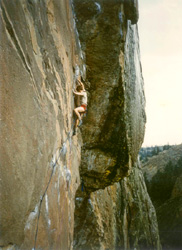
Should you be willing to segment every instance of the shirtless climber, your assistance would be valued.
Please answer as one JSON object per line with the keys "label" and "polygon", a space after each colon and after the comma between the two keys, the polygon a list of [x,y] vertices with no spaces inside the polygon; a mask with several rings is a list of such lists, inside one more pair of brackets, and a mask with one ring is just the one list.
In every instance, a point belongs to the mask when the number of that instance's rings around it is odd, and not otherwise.
{"label": "shirtless climber", "polygon": [[87,95],[86,91],[84,87],[84,84],[78,79],[76,80],[80,83],[79,84],[76,88],[76,91],[73,91],[74,95],[78,98],[76,99],[80,101],[76,102],[80,104],[77,105],[79,106],[74,109],[74,113],[75,112],[77,118],[75,122],[74,130],[73,135],[77,134],[76,133],[76,130],[78,126],[81,126],[82,122],[81,114],[85,112],[87,107]]}

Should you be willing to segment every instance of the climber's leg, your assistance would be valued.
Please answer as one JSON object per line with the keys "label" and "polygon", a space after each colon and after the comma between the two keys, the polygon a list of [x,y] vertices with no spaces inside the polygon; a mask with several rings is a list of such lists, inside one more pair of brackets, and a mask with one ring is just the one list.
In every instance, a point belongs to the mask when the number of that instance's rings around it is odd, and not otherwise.
{"label": "climber's leg", "polygon": [[79,121],[79,119],[77,118],[75,123],[75,127],[78,127]]}
{"label": "climber's leg", "polygon": [[82,122],[81,118],[82,120],[82,113],[85,111],[83,107],[78,107],[74,109],[74,111],[76,115],[75,126],[74,125],[73,135],[76,135],[76,131],[79,124],[80,126]]}
{"label": "climber's leg", "polygon": [[83,112],[86,110],[82,107],[78,107],[74,109],[74,111],[78,119],[81,120],[81,115],[79,114]]}

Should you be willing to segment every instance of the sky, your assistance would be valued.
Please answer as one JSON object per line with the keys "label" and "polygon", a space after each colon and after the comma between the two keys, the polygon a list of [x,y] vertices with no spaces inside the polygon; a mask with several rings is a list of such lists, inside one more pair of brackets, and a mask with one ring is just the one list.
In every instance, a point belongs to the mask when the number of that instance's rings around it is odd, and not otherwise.
{"label": "sky", "polygon": [[145,138],[142,147],[168,144],[173,145],[182,143],[182,0],[139,0],[139,10],[140,16],[138,25],[139,29],[140,45],[142,69],[145,85],[146,107],[147,120]]}

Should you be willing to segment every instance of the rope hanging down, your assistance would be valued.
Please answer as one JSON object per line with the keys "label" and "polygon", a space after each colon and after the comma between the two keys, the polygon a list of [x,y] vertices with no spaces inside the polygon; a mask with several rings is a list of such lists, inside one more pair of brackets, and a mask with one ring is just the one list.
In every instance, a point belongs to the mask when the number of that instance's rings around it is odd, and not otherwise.
{"label": "rope hanging down", "polygon": [[38,233],[38,229],[39,221],[41,210],[42,203],[48,189],[53,175],[55,167],[57,164],[62,152],[63,152],[65,145],[65,144],[70,137],[71,139],[71,133],[73,129],[73,125],[70,131],[69,131],[66,139],[63,143],[63,145],[61,149],[60,150],[58,157],[53,166],[52,169],[50,177],[48,183],[44,192],[40,199],[39,209],[38,212],[37,223],[35,237],[34,244],[34,248],[31,250],[36,250],[36,244]]}

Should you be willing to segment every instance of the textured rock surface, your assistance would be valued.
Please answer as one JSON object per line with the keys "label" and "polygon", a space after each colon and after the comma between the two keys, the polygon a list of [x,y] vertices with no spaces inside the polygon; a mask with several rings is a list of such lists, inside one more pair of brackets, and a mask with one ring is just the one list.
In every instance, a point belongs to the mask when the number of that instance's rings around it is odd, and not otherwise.
{"label": "textured rock surface", "polygon": [[181,195],[175,198],[168,199],[165,203],[156,209],[158,221],[160,237],[161,238],[161,242],[163,249],[168,250],[181,250],[182,244],[182,197],[182,193]]}
{"label": "textured rock surface", "polygon": [[138,21],[139,17],[139,13],[138,0],[124,0],[124,8],[126,15],[127,19],[131,20],[132,24],[136,24]]}
{"label": "textured rock surface", "polygon": [[[72,119],[73,101],[72,92],[74,76],[72,68],[76,66],[77,42],[74,37],[72,10],[69,2],[56,0],[45,1],[18,0],[14,1],[1,1],[0,21],[1,25],[0,54],[0,76],[1,80],[0,91],[0,112],[1,116],[0,131],[1,146],[0,151],[1,164],[0,191],[1,195],[0,202],[0,246],[5,246],[11,243],[22,249],[31,249],[34,245],[35,232],[40,198],[44,192],[50,177],[53,165],[58,157],[61,148],[68,135],[73,123]],[[72,243],[74,206],[74,194],[79,183],[79,176],[78,167],[80,163],[80,150],[81,140],[76,138],[67,140],[64,150],[56,167],[48,190],[44,198],[39,223],[39,229],[36,247],[44,249],[69,249]],[[71,172],[70,184],[68,179]]]}
{"label": "textured rock surface", "polygon": [[[133,169],[129,177],[124,179],[121,183],[121,194],[122,200],[121,204],[122,210],[121,208],[122,215],[122,224],[119,223],[120,227],[120,233],[122,229],[123,234],[120,245],[121,249],[124,241],[124,249],[141,249],[145,250],[152,249],[161,249],[159,238],[157,221],[156,214],[155,210],[148,194],[142,172],[138,165],[133,168]],[[121,226],[123,223],[123,228]]]}
{"label": "textured rock surface", "polygon": [[182,168],[182,157],[182,145],[178,145],[172,147],[166,151],[162,152],[157,156],[152,157],[144,166],[142,169],[144,171],[147,183],[148,190],[156,209],[159,227],[161,242],[163,249],[180,250],[182,246],[182,239],[181,235],[182,229],[182,174],[181,176]]}
{"label": "textured rock surface", "polygon": [[87,88],[89,91],[89,105],[88,114],[82,131],[83,137],[81,175],[87,188],[93,191],[107,186],[119,180],[127,175],[132,165],[137,159],[138,152],[143,141],[145,122],[145,100],[143,90],[143,81],[140,62],[140,57],[137,26],[131,26],[131,22],[127,20],[124,10],[124,5],[119,1],[89,1],[75,0],[74,3],[77,20],[77,25],[80,36],[80,40],[86,57],[87,73]]}
{"label": "textured rock surface", "polygon": [[135,166],[132,170],[130,176],[124,178],[121,182],[98,191],[92,193],[89,197],[76,197],[75,222],[75,226],[74,249],[84,250],[85,249],[91,250],[92,249],[139,249],[147,250],[152,249],[161,249],[159,240],[158,229],[155,210],[151,202],[147,192],[142,172],[138,166]]}
{"label": "textured rock surface", "polygon": [[182,175],[181,175],[178,177],[177,178],[175,182],[175,185],[174,186],[171,194],[171,198],[175,198],[181,196],[182,194]]}
{"label": "textured rock surface", "polygon": [[[32,249],[35,245],[36,238],[36,249],[58,249],[65,250],[73,248],[73,237],[75,196],[76,190],[75,231],[75,248],[86,246],[92,249],[127,249],[131,248],[142,249],[146,246],[150,249],[160,249],[155,214],[153,207],[147,195],[140,170],[136,167],[132,169],[137,159],[138,152],[143,141],[145,122],[145,100],[143,90],[143,81],[141,69],[137,26],[130,23],[136,23],[138,18],[137,1],[122,1],[118,0],[98,1],[75,0],[74,5],[79,33],[76,29],[76,24],[72,10],[71,1],[63,0],[21,0],[9,1],[2,0],[0,4],[1,31],[0,48],[0,113],[1,117],[0,132],[1,147],[0,152],[1,161],[0,198],[0,246],[2,250]],[[84,125],[75,137],[71,136],[73,121],[72,111],[74,106],[72,91],[75,80],[79,73],[86,80],[85,84],[88,92],[89,102],[88,114],[84,121]],[[40,204],[42,200],[41,212],[38,222],[38,233],[36,236],[37,222]],[[80,175],[84,186],[84,193],[80,189]],[[124,178],[123,182],[108,186]]]}

